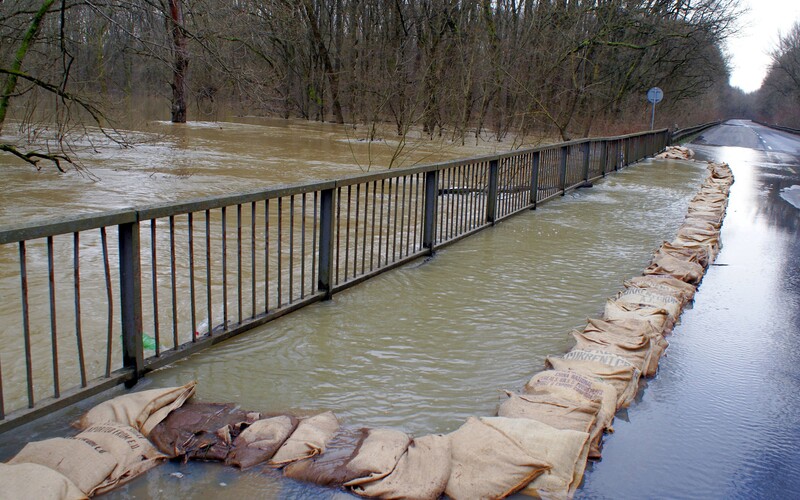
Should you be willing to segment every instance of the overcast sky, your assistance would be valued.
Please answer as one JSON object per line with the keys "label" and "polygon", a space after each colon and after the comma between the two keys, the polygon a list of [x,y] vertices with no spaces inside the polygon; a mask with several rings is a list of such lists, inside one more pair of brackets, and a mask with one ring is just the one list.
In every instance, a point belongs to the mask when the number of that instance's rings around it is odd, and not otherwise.
{"label": "overcast sky", "polygon": [[760,87],[770,61],[769,53],[776,45],[779,33],[786,33],[796,21],[800,21],[800,0],[741,0],[742,6],[749,7],[749,12],[745,14],[740,22],[741,32],[736,38],[732,38],[728,43],[728,50],[731,57],[732,72],[730,81],[731,85],[738,87],[747,92],[755,91]]}

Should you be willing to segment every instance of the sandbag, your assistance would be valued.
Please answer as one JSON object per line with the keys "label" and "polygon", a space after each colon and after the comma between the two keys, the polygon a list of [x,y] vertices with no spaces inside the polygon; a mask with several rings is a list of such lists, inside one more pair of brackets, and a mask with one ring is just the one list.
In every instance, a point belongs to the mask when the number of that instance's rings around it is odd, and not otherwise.
{"label": "sandbag", "polygon": [[551,468],[531,482],[521,493],[532,496],[554,499],[564,499],[571,498],[582,480],[589,450],[589,434],[571,430],[560,430],[540,422],[509,418],[496,417],[494,418],[481,418],[482,422],[496,429],[515,440],[527,452],[541,460],[551,464]]}
{"label": "sandbag", "polygon": [[669,255],[656,255],[649,266],[645,270],[643,274],[648,275],[667,275],[675,278],[695,285],[699,283],[703,277],[704,269],[702,266],[694,262],[688,262]]}
{"label": "sandbag", "polygon": [[270,459],[293,432],[297,426],[298,421],[295,417],[283,415],[259,420],[252,423],[236,437],[230,450],[225,459],[225,463],[245,469],[264,462]]}
{"label": "sandbag", "polygon": [[90,492],[90,496],[100,495],[116,488],[164,462],[168,457],[157,450],[139,431],[132,427],[114,422],[107,422],[102,424],[93,425],[79,434],[75,439],[93,443],[111,454],[116,462],[116,466],[106,479]]}
{"label": "sandbag", "polygon": [[357,485],[352,488],[353,493],[363,496],[387,499],[430,500],[438,499],[445,491],[451,472],[451,446],[449,437],[438,435],[428,435],[413,440],[399,460],[395,468],[388,476],[374,481]]}
{"label": "sandbag", "polygon": [[327,444],[339,428],[339,422],[337,418],[332,412],[328,411],[308,418],[302,419],[293,433],[284,443],[268,463],[274,467],[282,467],[292,462],[309,458],[324,452]]}
{"label": "sandbag", "polygon": [[649,377],[656,375],[658,363],[668,344],[661,333],[654,328],[648,321],[640,319],[628,318],[624,319],[609,320],[589,319],[586,326],[582,332],[586,334],[630,336],[646,335],[650,340],[649,353],[646,364],[642,370],[642,375]]}
{"label": "sandbag", "polygon": [[283,471],[285,476],[295,480],[308,482],[323,486],[341,486],[355,477],[347,467],[348,463],[353,459],[368,433],[368,429],[354,429],[340,428],[328,443],[324,453],[315,456],[306,460],[302,460],[288,464]]}
{"label": "sandbag", "polygon": [[8,464],[0,463],[0,500],[20,500],[24,499],[47,500],[83,500],[89,497],[66,477],[54,470],[42,465],[31,463]]}
{"label": "sandbag", "polygon": [[[590,458],[600,458],[600,449],[603,432],[613,432],[612,424],[617,407],[617,391],[615,387],[594,377],[572,371],[547,370],[535,374],[525,385],[523,391],[527,396],[540,395],[546,395],[557,396],[571,402],[576,406],[587,404],[587,402],[600,402],[600,409],[595,416],[596,420],[594,425],[589,432],[590,436]],[[548,424],[558,428],[563,428],[558,425]]]}
{"label": "sandbag", "polygon": [[629,287],[617,294],[614,300],[618,303],[625,303],[664,309],[668,313],[670,318],[674,323],[680,316],[682,308],[679,300],[670,295],[651,290]]}
{"label": "sandbag", "polygon": [[150,439],[161,451],[171,457],[182,457],[186,459],[220,461],[225,460],[234,440],[241,430],[261,418],[259,413],[242,410],[231,404],[209,403],[189,403],[175,410],[166,418],[151,430]]}
{"label": "sandbag", "polygon": [[653,289],[670,295],[682,301],[683,306],[693,299],[696,290],[695,286],[680,280],[668,276],[658,275],[650,275],[648,276],[638,276],[625,281],[623,285],[628,288],[633,287],[647,289]]}
{"label": "sandbag", "polygon": [[353,458],[347,466],[349,472],[354,478],[346,482],[345,486],[357,486],[364,483],[372,482],[387,476],[393,471],[399,460],[406,451],[411,442],[411,437],[400,431],[388,429],[370,429],[366,437]]}
{"label": "sandbag", "polygon": [[501,404],[498,409],[498,416],[512,418],[530,419],[545,423],[559,429],[569,429],[589,433],[596,427],[597,415],[601,408],[601,402],[592,400],[578,402],[551,394],[542,393],[532,394],[516,394],[506,391],[508,399]]}
{"label": "sandbag", "polygon": [[710,259],[709,246],[704,244],[690,244],[684,245],[679,243],[669,242],[664,242],[654,255],[669,255],[678,259],[691,262],[695,262],[706,269],[710,263]]}
{"label": "sandbag", "polygon": [[711,241],[707,241],[688,238],[682,236],[678,236],[669,243],[676,247],[684,247],[690,249],[696,249],[707,254],[707,258],[708,264],[712,263],[716,258],[719,252],[720,247],[717,240]]}
{"label": "sandbag", "polygon": [[106,450],[89,440],[68,438],[54,438],[41,441],[29,443],[13,458],[8,463],[12,465],[27,463],[41,465],[61,474],[86,495],[90,495],[112,472],[118,466],[114,456]]}
{"label": "sandbag", "polygon": [[137,429],[145,436],[173,410],[180,407],[195,392],[196,382],[192,381],[183,386],[170,388],[149,390],[123,395],[104,402],[91,409],[79,420],[78,425],[81,430],[93,425],[109,421],[128,425]]}
{"label": "sandbag", "polygon": [[447,496],[455,500],[468,499],[496,499],[503,498],[522,489],[539,476],[551,468],[551,464],[533,456],[516,441],[504,433],[474,417],[470,417],[460,428],[450,434],[452,467],[445,492]]}
{"label": "sandbag", "polygon": [[641,373],[638,369],[626,360],[613,354],[593,351],[570,351],[561,358],[551,357],[546,358],[546,367],[564,371],[575,371],[590,376],[596,377],[613,386],[617,391],[617,398],[616,409],[629,406],[638,391],[638,384]]}
{"label": "sandbag", "polygon": [[660,307],[653,307],[645,306],[612,300],[607,300],[603,316],[607,320],[622,320],[631,319],[644,320],[650,323],[657,332],[667,332],[671,330],[672,325],[667,311]]}
{"label": "sandbag", "polygon": [[572,349],[609,352],[621,356],[630,362],[640,370],[644,372],[649,365],[652,352],[650,337],[643,333],[627,335],[619,335],[612,332],[583,332],[573,331],[572,334],[577,343]]}

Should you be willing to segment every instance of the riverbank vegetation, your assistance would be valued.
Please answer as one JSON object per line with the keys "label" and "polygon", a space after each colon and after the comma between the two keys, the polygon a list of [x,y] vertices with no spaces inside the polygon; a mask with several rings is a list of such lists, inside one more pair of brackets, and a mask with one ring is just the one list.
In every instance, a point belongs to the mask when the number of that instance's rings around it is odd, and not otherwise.
{"label": "riverbank vegetation", "polygon": [[13,117],[20,130],[13,141],[2,139],[4,150],[37,165],[43,158],[59,165],[71,159],[69,139],[89,126],[101,126],[111,140],[125,144],[113,128],[136,103],[155,98],[166,104],[158,117],[178,122],[214,116],[223,110],[243,115],[275,116],[353,124],[362,139],[373,140],[387,124],[401,138],[413,130],[435,139],[464,143],[489,134],[497,140],[530,135],[572,138],[628,132],[649,127],[650,107],[644,96],[649,87],[660,86],[666,95],[657,112],[657,127],[685,126],[722,117],[731,91],[722,43],[733,32],[738,12],[737,0],[240,0],[233,2],[214,0],[20,0],[0,3],[0,82],[0,133],[6,117]]}

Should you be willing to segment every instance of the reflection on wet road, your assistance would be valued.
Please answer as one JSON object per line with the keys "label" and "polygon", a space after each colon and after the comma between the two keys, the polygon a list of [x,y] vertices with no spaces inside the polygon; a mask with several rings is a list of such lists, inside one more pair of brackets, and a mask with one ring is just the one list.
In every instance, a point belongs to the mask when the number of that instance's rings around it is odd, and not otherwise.
{"label": "reflection on wet road", "polygon": [[[785,198],[800,185],[800,137],[774,132],[759,126],[740,122],[724,125],[702,135],[726,146],[722,147],[692,145],[700,158],[729,162],[736,178],[722,232],[723,249],[699,288],[693,309],[686,311],[669,340],[670,346],[655,379],[649,381],[640,400],[615,422],[616,434],[607,437],[602,459],[588,474],[577,498],[800,498],[800,350],[797,346],[800,333],[800,209]],[[766,146],[757,150],[734,146],[736,136],[748,131],[762,138]],[[733,138],[724,139],[728,131],[737,129]]]}

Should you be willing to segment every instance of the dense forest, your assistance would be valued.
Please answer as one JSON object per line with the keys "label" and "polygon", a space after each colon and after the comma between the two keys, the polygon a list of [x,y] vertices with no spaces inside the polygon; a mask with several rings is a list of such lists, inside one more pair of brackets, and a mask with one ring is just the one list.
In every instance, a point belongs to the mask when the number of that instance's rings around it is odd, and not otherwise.
{"label": "dense forest", "polygon": [[[359,125],[370,139],[379,124],[388,124],[401,137],[413,128],[429,136],[464,142],[483,134],[497,138],[538,133],[564,139],[637,130],[649,126],[649,106],[644,97],[649,87],[660,86],[666,94],[659,108],[657,126],[682,126],[738,115],[799,125],[800,115],[800,27],[785,35],[775,50],[773,67],[761,91],[749,96],[727,85],[729,74],[722,43],[735,32],[739,8],[734,0],[96,0],[0,0],[0,133],[7,118],[20,126],[14,141],[0,140],[0,149],[32,162],[69,160],[69,140],[88,126],[101,126],[110,139],[125,143],[113,126],[131,104],[151,98],[164,103],[164,115],[179,123],[222,108],[241,114],[327,121]],[[34,147],[36,130],[46,129],[57,137],[58,146],[42,152]]]}

